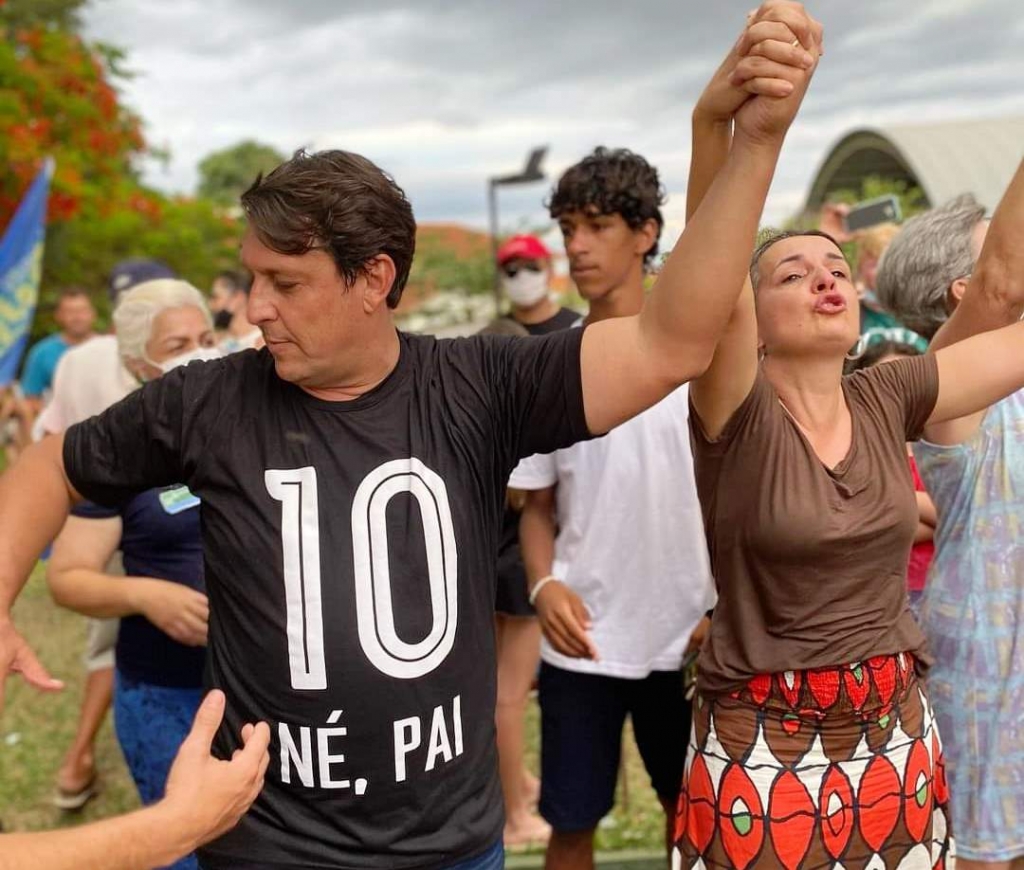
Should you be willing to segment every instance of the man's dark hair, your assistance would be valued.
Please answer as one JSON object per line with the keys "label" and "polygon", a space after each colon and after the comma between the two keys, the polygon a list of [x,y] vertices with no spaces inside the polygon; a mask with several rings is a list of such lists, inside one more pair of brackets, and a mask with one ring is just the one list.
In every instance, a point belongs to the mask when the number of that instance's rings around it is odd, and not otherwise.
{"label": "man's dark hair", "polygon": [[559,180],[547,204],[551,217],[557,219],[568,212],[579,211],[605,215],[619,214],[631,229],[638,230],[649,220],[655,219],[658,229],[654,244],[645,255],[645,264],[649,264],[658,253],[658,241],[665,222],[659,207],[665,203],[665,191],[660,182],[657,170],[641,156],[627,149],[611,149],[599,146],[592,153],[566,171]]}
{"label": "man's dark hair", "polygon": [[381,254],[387,254],[395,262],[396,276],[387,298],[387,306],[397,307],[408,277],[414,255],[416,227],[411,206],[402,190],[391,177],[365,157],[341,149],[311,153],[300,150],[289,160],[265,175],[261,174],[241,198],[241,204],[251,227],[261,242],[276,252],[288,255],[301,255],[315,249],[324,250],[332,257],[340,274],[349,283],[354,281],[370,260]]}
{"label": "man's dark hair", "polygon": [[749,271],[752,287],[756,290],[760,279],[759,266],[760,261],[765,252],[777,243],[785,239],[801,237],[820,237],[828,239],[842,252],[842,248],[833,236],[825,231],[813,230],[788,230],[784,231],[770,230],[765,231],[760,234],[759,241],[751,257]]}
{"label": "man's dark hair", "polygon": [[235,270],[224,270],[216,274],[214,281],[220,281],[227,284],[230,288],[232,293],[241,292],[248,294],[251,288],[251,278],[248,274]]}

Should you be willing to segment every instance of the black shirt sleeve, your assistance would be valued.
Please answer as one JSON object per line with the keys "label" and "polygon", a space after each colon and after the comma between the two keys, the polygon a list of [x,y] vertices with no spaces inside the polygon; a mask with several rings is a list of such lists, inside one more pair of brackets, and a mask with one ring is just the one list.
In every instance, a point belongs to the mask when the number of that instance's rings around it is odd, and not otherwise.
{"label": "black shirt sleeve", "polygon": [[537,453],[548,453],[592,437],[587,427],[582,387],[581,348],[584,328],[566,330],[537,338],[523,339],[511,342],[509,367],[513,373],[513,389],[507,389],[505,406],[516,440],[515,460]]}
{"label": "black shirt sleeve", "polygon": [[194,463],[188,454],[188,445],[203,442],[197,419],[211,392],[222,379],[225,360],[182,366],[147,384],[101,414],[69,428],[65,434],[63,457],[68,480],[86,498],[101,505],[118,507],[140,492],[150,488],[188,482]]}
{"label": "black shirt sleeve", "polygon": [[537,453],[548,453],[592,437],[587,429],[583,400],[581,370],[581,346],[584,329],[570,329],[539,337],[477,336],[452,342],[450,349],[461,358],[458,363],[470,374],[469,379],[481,388],[483,401],[490,407],[499,448],[510,469],[522,458]]}

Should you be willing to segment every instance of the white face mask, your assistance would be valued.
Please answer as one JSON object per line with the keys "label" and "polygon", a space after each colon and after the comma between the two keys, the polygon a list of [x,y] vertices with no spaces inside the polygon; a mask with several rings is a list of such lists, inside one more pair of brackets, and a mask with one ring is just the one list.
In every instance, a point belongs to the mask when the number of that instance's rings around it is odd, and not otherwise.
{"label": "white face mask", "polygon": [[541,301],[548,293],[548,278],[546,270],[535,272],[523,268],[513,277],[502,275],[502,285],[505,293],[512,304],[519,307],[529,308]]}
{"label": "white face mask", "polygon": [[197,347],[189,351],[170,358],[157,365],[165,374],[180,366],[185,365],[193,361],[206,361],[218,359],[223,357],[222,351],[216,347]]}

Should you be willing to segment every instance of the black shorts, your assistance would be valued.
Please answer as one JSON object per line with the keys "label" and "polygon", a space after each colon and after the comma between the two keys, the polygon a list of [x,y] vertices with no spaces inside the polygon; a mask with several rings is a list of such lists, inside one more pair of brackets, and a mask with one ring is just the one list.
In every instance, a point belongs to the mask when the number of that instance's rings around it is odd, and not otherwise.
{"label": "black shorts", "polygon": [[503,520],[502,538],[497,560],[497,581],[495,601],[495,612],[509,616],[528,617],[536,616],[535,610],[529,602],[527,578],[518,543],[518,526],[519,514],[510,508],[506,508]]}
{"label": "black shorts", "polygon": [[536,617],[536,610],[530,605],[525,572],[504,572],[499,569],[495,601],[495,611],[499,614],[516,617]]}
{"label": "black shorts", "polygon": [[592,830],[613,807],[620,760],[623,727],[627,714],[631,717],[636,742],[653,787],[661,800],[674,805],[679,793],[690,734],[691,706],[684,696],[680,671],[655,672],[643,679],[627,679],[573,672],[542,663],[539,680],[539,698],[541,713],[541,782],[540,813],[557,832]]}

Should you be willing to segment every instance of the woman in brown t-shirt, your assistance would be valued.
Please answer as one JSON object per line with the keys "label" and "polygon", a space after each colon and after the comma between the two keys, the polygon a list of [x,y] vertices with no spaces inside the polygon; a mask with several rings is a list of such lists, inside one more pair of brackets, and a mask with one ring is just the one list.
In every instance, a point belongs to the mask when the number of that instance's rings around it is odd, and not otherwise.
{"label": "woman in brown t-shirt", "polygon": [[[919,674],[930,664],[923,636],[906,606],[906,564],[918,520],[904,443],[917,438],[924,424],[971,414],[1024,386],[1024,323],[988,333],[930,355],[893,362],[843,378],[844,357],[858,339],[857,293],[840,246],[824,233],[779,235],[758,247],[735,315],[706,374],[691,384],[691,419],[697,484],[719,596],[709,636],[700,655],[693,737],[677,815],[676,846],[683,867],[943,867],[953,854],[941,744]],[[688,212],[693,213],[729,150],[729,125],[706,120],[708,106],[727,97],[720,70],[695,110]]]}

